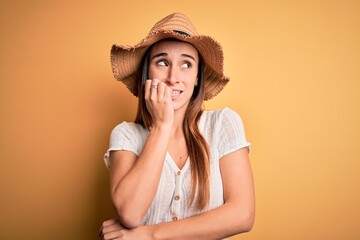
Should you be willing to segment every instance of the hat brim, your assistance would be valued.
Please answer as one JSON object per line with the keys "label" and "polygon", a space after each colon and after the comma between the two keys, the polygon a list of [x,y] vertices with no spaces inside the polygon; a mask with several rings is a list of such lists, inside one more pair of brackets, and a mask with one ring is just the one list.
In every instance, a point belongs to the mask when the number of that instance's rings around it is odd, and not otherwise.
{"label": "hat brim", "polygon": [[137,86],[136,82],[139,74],[141,61],[147,49],[155,43],[161,40],[169,38],[174,38],[192,44],[198,51],[204,62],[204,72],[203,76],[205,91],[204,100],[209,100],[218,94],[225,86],[230,79],[223,75],[223,53],[221,45],[211,37],[202,35],[188,36],[172,31],[158,31],[151,33],[139,43],[137,45],[133,46],[118,45],[114,44],[111,50],[111,61],[112,69],[115,79],[122,81],[135,96],[138,96]]}

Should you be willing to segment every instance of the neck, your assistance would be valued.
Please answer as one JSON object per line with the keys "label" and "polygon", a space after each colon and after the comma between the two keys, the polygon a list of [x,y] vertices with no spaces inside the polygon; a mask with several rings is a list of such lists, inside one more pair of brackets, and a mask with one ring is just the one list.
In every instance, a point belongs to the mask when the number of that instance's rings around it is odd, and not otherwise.
{"label": "neck", "polygon": [[174,114],[174,121],[171,134],[172,137],[180,137],[184,135],[183,130],[183,122],[185,118],[185,115],[187,108],[182,108],[177,110],[176,110]]}

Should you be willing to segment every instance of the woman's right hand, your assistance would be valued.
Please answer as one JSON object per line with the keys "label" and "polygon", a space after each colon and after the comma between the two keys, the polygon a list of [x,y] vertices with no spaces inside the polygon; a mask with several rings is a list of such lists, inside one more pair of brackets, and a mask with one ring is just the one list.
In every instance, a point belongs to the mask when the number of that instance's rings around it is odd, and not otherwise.
{"label": "woman's right hand", "polygon": [[152,232],[154,227],[150,226],[143,226],[141,225],[135,228],[131,229],[124,228],[116,219],[110,219],[112,220],[104,221],[100,229],[99,236],[102,240],[112,240],[116,239],[121,240],[152,240],[151,235],[153,234]]}
{"label": "woman's right hand", "polygon": [[174,110],[171,97],[172,91],[165,83],[160,81],[157,79],[150,80],[150,79],[145,82],[145,98],[146,106],[148,110],[152,117],[153,123],[152,127],[156,127],[164,125],[171,127],[173,123],[174,119]]}

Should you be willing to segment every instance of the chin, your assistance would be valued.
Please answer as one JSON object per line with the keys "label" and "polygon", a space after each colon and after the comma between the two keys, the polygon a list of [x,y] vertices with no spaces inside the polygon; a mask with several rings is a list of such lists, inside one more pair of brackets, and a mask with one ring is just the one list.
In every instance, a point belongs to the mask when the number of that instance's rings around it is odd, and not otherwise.
{"label": "chin", "polygon": [[181,110],[179,109],[187,108],[188,104],[189,103],[184,103],[176,102],[174,103],[173,101],[173,107],[174,111]]}
{"label": "chin", "polygon": [[173,108],[175,112],[176,111],[180,108],[177,104],[173,104]]}

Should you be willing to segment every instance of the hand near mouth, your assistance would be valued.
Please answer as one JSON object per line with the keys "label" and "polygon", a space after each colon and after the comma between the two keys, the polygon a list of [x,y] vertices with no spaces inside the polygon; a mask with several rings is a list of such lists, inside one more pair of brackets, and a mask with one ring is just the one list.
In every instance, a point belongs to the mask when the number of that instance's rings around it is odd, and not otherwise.
{"label": "hand near mouth", "polygon": [[174,119],[174,110],[172,102],[172,98],[181,92],[177,90],[174,91],[170,88],[163,82],[162,82],[157,79],[152,79],[154,80],[148,79],[145,84],[145,100],[147,108],[152,117],[153,123],[153,127],[160,126],[172,126]]}

